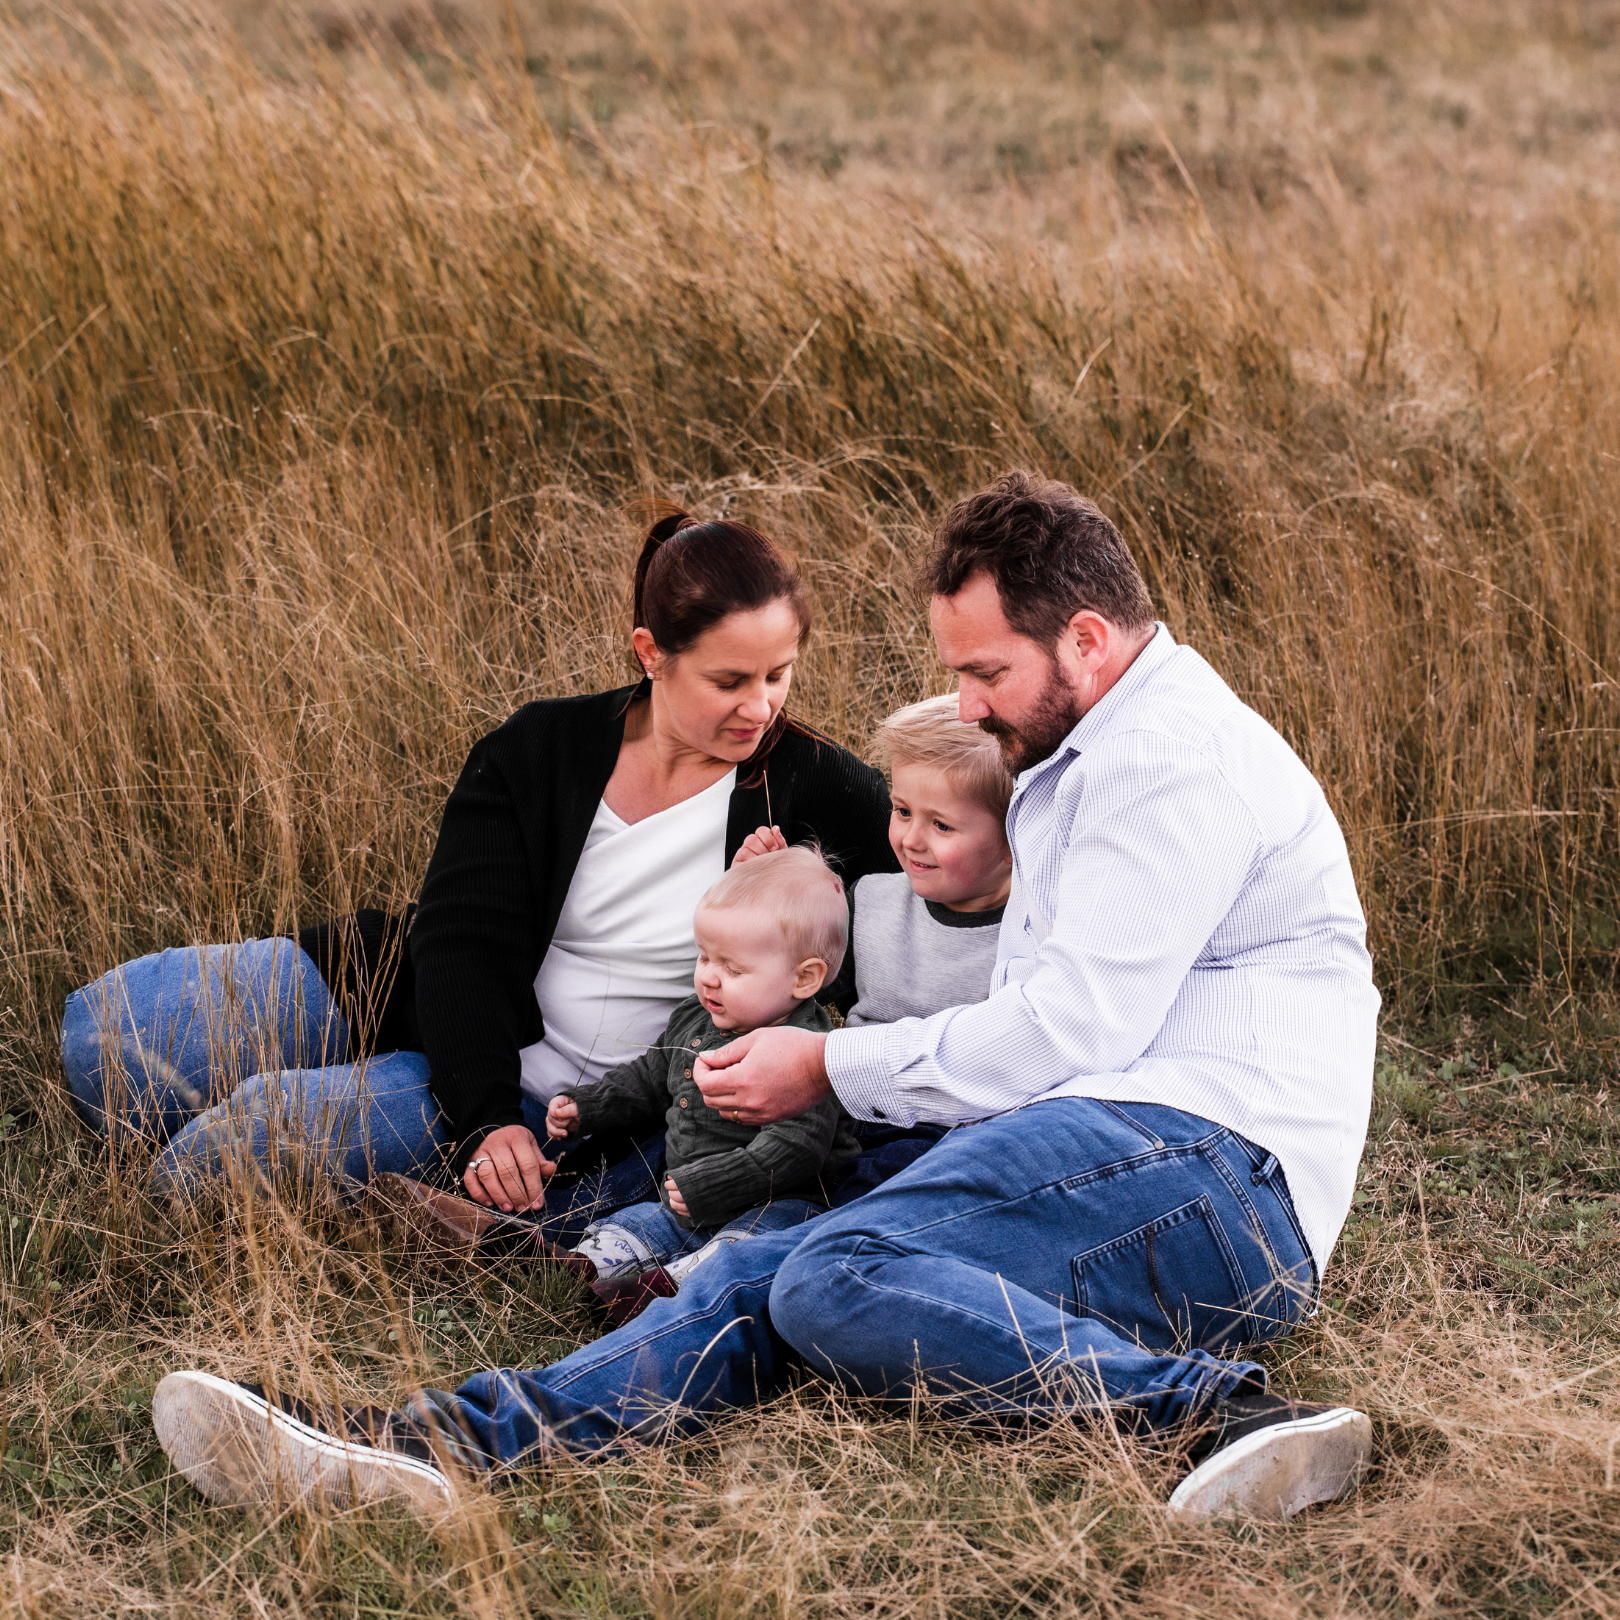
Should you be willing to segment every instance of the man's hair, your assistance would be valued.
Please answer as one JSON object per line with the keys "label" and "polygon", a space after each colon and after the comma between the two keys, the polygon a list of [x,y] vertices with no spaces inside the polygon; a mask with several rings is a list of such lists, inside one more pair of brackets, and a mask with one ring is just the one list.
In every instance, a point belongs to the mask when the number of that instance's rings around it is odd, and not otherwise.
{"label": "man's hair", "polygon": [[1005,474],[988,487],[957,501],[939,524],[924,572],[925,583],[934,595],[952,596],[981,570],[995,583],[1007,621],[1017,632],[1051,649],[1073,614],[1090,609],[1126,631],[1144,631],[1154,620],[1153,606],[1140,572],[1121,534],[1098,507],[1071,487],[1020,469]]}
{"label": "man's hair", "polygon": [[954,787],[964,791],[1004,823],[1014,786],[997,740],[975,724],[961,722],[959,698],[953,693],[910,704],[894,712],[877,727],[870,748],[871,757],[890,777],[896,764],[920,764],[939,768]]}
{"label": "man's hair", "polygon": [[847,949],[849,920],[848,905],[843,884],[814,846],[800,845],[758,856],[733,866],[705,893],[697,909],[718,910],[752,906],[768,909],[778,920],[788,951],[795,963],[814,956],[826,962],[828,980],[836,975]]}

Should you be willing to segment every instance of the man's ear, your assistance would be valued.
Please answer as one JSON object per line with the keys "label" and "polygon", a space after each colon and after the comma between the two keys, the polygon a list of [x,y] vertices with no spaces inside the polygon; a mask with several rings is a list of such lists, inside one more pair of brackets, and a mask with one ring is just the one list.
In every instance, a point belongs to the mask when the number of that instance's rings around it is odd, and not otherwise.
{"label": "man's ear", "polygon": [[1079,659],[1093,667],[1106,662],[1111,649],[1114,634],[1113,627],[1108,620],[1094,610],[1082,609],[1072,616],[1065,629]]}
{"label": "man's ear", "polygon": [[821,988],[828,976],[828,963],[819,957],[811,957],[800,961],[796,970],[793,992],[794,1000],[801,1001],[813,997]]}

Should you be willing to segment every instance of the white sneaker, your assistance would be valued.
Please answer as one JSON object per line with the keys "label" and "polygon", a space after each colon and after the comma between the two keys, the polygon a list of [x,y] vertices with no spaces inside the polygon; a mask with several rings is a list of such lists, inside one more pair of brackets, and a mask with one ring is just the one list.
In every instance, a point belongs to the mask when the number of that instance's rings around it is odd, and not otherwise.
{"label": "white sneaker", "polygon": [[1335,1500],[1355,1487],[1371,1454],[1371,1423],[1366,1414],[1344,1407],[1312,1406],[1270,1395],[1219,1402],[1210,1415],[1209,1431],[1192,1453],[1201,1459],[1172,1495],[1166,1509],[1170,1517],[1186,1521],[1233,1517],[1281,1521],[1316,1503]]}
{"label": "white sneaker", "polygon": [[448,1476],[433,1463],[391,1448],[336,1437],[273,1404],[253,1389],[196,1370],[171,1373],[160,1382],[153,1399],[153,1421],[160,1444],[183,1476],[211,1501],[234,1506],[309,1504],[335,1508],[398,1499],[429,1517],[445,1513],[453,1499]]}

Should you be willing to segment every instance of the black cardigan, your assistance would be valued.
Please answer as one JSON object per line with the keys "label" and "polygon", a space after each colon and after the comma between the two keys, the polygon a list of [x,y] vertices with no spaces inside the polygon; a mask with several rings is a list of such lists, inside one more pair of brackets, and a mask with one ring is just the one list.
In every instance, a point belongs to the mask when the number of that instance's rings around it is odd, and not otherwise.
{"label": "black cardigan", "polygon": [[[618,761],[627,710],[645,684],[604,693],[531,702],[475,745],[449,798],[409,936],[416,1020],[431,1073],[430,1084],[457,1144],[452,1168],[458,1172],[485,1133],[523,1121],[519,1050],[541,1039],[545,1027],[533,988],[604,789]],[[791,726],[781,733],[761,774],[742,765],[730,800],[725,855],[727,865],[750,832],[774,821],[791,844],[815,839],[849,887],[868,873],[898,869],[887,839],[890,800],[881,774],[821,734]],[[828,998],[845,1007],[853,1001],[853,972],[840,974]]]}

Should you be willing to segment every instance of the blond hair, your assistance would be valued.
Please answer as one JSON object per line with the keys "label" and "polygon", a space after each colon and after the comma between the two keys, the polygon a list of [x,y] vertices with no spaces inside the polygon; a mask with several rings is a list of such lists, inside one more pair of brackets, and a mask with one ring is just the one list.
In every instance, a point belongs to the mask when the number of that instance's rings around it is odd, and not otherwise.
{"label": "blond hair", "polygon": [[1004,822],[1014,786],[997,741],[975,724],[961,722],[957,694],[947,694],[904,706],[878,725],[869,750],[873,759],[891,777],[895,764],[922,764],[939,768],[953,786],[966,792]]}
{"label": "blond hair", "polygon": [[837,973],[847,949],[849,920],[845,888],[816,847],[801,845],[769,853],[734,865],[704,894],[698,909],[720,910],[746,906],[767,907],[777,918],[789,952],[795,962],[817,957],[826,963],[829,982]]}

